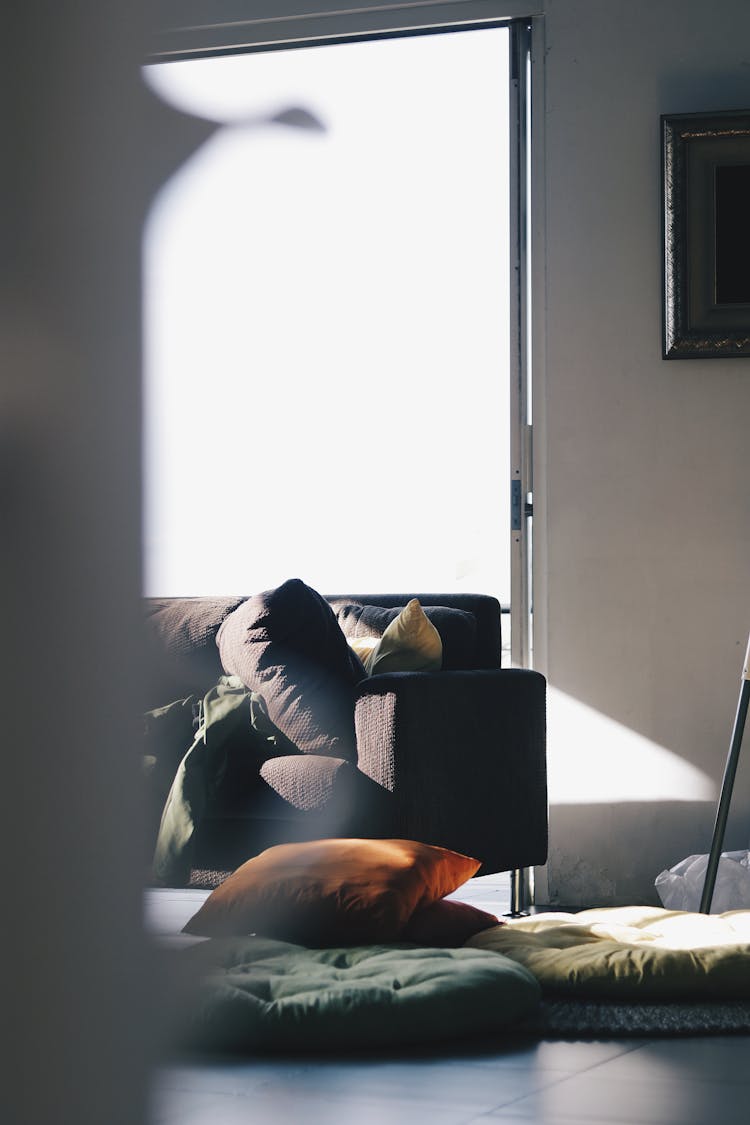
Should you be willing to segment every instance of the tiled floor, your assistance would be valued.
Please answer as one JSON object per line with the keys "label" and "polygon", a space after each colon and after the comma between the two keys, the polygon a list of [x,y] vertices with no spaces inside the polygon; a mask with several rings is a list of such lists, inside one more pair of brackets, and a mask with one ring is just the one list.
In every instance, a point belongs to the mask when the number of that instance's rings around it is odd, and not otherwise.
{"label": "tiled floor", "polygon": [[[750,1040],[746,1036],[572,1042],[559,1040],[522,1042],[511,1034],[493,1042],[465,1043],[433,1050],[330,1058],[293,1057],[164,1064],[153,1079],[152,1118],[154,1125],[352,1125],[493,1125],[567,1125],[600,1122],[610,1125],[746,1125],[750,1120]],[[500,914],[507,910],[507,885],[490,878],[476,881],[456,895]]]}
{"label": "tiled floor", "polygon": [[153,1121],[159,1125],[279,1125],[298,1122],[308,1125],[398,1125],[412,1123],[451,1125],[498,1121],[508,1125],[567,1125],[600,1121],[609,1125],[746,1125],[750,1117],[750,1075],[747,1068],[748,1042],[744,1036],[656,1041],[502,1043],[454,1053],[433,1053],[400,1058],[288,1059],[169,1066],[161,1070],[154,1083]]}

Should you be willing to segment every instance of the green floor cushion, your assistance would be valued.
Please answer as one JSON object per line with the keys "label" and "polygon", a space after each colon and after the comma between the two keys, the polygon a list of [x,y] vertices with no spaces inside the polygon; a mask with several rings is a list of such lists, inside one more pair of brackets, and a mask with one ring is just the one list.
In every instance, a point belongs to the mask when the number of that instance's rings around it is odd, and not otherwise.
{"label": "green floor cushion", "polygon": [[311,949],[261,937],[212,939],[179,951],[181,978],[196,981],[180,1019],[183,1045],[192,1049],[232,1052],[254,1050],[303,1050],[426,1043],[501,1031],[537,1008],[541,991],[533,975],[517,963],[493,953],[471,949],[420,948],[408,945],[377,945],[331,949]]}
{"label": "green floor cushion", "polygon": [[499,953],[518,962],[532,972],[546,993],[573,993],[580,997],[658,999],[712,998],[717,999],[750,999],[750,911],[733,911],[714,916],[635,906],[592,910],[575,913],[544,913],[485,930],[468,940],[466,947]]}

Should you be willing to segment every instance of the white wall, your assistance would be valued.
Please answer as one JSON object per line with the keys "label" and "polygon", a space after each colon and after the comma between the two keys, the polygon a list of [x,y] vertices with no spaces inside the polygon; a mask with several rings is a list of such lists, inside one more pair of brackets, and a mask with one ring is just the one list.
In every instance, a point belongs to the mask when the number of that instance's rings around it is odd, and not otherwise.
{"label": "white wall", "polygon": [[[535,634],[537,660],[550,682],[551,855],[547,871],[549,898],[562,904],[655,900],[652,881],[662,868],[709,846],[717,791],[730,735],[750,617],[750,502],[747,491],[750,360],[661,360],[660,114],[750,107],[750,6],[743,0],[532,0],[523,8],[514,0],[472,0],[404,5],[354,0],[345,6],[304,0],[225,0],[209,9],[241,22],[221,35],[251,43],[269,34],[326,34],[419,20],[536,14],[544,42],[535,60],[543,72],[543,147],[536,156],[544,173],[536,230],[546,225],[546,239],[536,261]],[[742,763],[726,846],[745,847],[750,839],[750,767]],[[208,22],[207,0],[157,0],[161,28]],[[187,28],[154,39],[158,48],[190,46],[203,35]]]}
{"label": "white wall", "polygon": [[[546,0],[545,13],[546,378],[542,401],[547,443],[537,451],[546,463],[545,560],[538,617],[550,686],[551,851],[548,874],[550,898],[562,903],[643,901],[653,898],[653,877],[689,853],[709,850],[715,799],[730,736],[750,618],[750,359],[661,360],[660,114],[750,107],[750,8],[744,0],[624,0]],[[740,849],[750,842],[750,769],[740,770],[727,845]]]}
{"label": "white wall", "polygon": [[140,923],[139,887],[142,870],[137,762],[132,749],[137,703],[135,610],[139,579],[139,235],[143,197],[136,61],[141,41],[137,4],[120,20],[114,4],[83,1],[75,5],[11,5],[4,30],[0,223],[0,577],[3,709],[1,806],[3,1022],[6,1029],[0,1119],[20,1125],[134,1125],[144,1116],[146,961]]}
{"label": "white wall", "polygon": [[542,11],[543,0],[371,0],[350,0],[345,5],[314,0],[153,0],[152,9],[155,19],[150,49],[159,54],[271,45],[283,42],[291,44],[400,30],[454,26],[459,23],[478,25],[485,21],[530,16]]}
{"label": "white wall", "polygon": [[52,2],[10,6],[4,22],[3,97],[0,101],[0,244],[0,595],[3,770],[0,785],[0,883],[3,899],[0,947],[4,1041],[0,1120],[17,1125],[135,1125],[146,1117],[147,1064],[156,1041],[157,987],[142,932],[142,886],[146,862],[138,747],[140,609],[140,238],[151,191],[189,149],[178,114],[149,103],[139,77],[145,38],[139,5],[86,0],[64,5]]}

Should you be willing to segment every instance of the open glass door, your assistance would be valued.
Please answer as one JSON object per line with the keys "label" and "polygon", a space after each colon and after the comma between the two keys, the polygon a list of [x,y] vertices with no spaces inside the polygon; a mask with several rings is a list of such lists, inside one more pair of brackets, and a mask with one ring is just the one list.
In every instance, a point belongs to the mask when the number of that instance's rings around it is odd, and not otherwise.
{"label": "open glass door", "polygon": [[525,296],[515,290],[525,235],[515,216],[523,193],[516,121],[525,95],[518,73],[519,46],[509,26],[168,61],[146,67],[146,80],[166,101],[217,123],[216,133],[164,188],[150,216],[145,241],[145,592],[150,595],[250,593],[296,576],[323,591],[467,591],[492,593],[514,610],[514,658],[527,664],[528,642],[516,628],[528,618],[528,550],[520,548],[508,479],[521,479],[525,531],[528,493],[519,458],[525,448]]}

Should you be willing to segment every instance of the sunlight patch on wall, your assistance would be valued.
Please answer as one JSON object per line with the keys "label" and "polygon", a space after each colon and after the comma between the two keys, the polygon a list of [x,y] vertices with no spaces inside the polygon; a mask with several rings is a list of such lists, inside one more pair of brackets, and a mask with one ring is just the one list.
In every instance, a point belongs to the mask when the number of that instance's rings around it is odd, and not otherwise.
{"label": "sunlight patch on wall", "polygon": [[673,752],[553,687],[548,687],[548,778],[551,805],[670,801],[715,801],[717,792],[716,784],[708,775]]}

